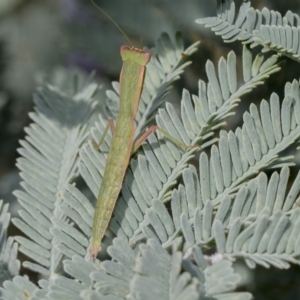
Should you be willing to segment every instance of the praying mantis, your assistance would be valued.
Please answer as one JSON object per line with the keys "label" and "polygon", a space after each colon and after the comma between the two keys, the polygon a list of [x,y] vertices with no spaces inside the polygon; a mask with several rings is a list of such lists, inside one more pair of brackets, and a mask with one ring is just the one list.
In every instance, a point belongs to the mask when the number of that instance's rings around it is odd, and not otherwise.
{"label": "praying mantis", "polygon": [[[95,259],[100,249],[101,242],[109,223],[119,194],[122,187],[122,183],[130,160],[131,154],[135,152],[138,148],[153,131],[158,130],[162,133],[169,139],[178,145],[184,148],[189,148],[200,147],[196,145],[186,145],[181,143],[172,137],[166,132],[154,124],[149,128],[135,141],[135,135],[136,127],[135,120],[143,86],[146,67],[151,58],[151,52],[131,46],[121,46],[120,53],[122,58],[123,64],[120,76],[120,88],[119,93],[120,101],[119,112],[117,117],[115,127],[112,119],[109,120],[103,134],[97,147],[99,147],[104,140],[105,136],[110,127],[113,136],[108,155],[104,173],[95,208],[92,230],[92,235],[90,247],[90,257]],[[114,22],[115,25],[123,32],[115,22],[100,8],[91,0],[92,3]]]}

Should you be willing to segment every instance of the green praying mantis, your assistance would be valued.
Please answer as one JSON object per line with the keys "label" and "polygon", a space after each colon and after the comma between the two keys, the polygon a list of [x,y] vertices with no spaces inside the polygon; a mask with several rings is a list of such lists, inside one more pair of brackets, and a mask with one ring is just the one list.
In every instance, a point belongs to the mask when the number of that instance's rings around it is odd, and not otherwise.
{"label": "green praying mantis", "polygon": [[[90,247],[90,257],[95,259],[100,249],[100,245],[110,220],[119,194],[122,187],[122,184],[131,156],[137,149],[153,131],[158,130],[177,145],[184,148],[202,148],[197,145],[186,145],[181,143],[172,137],[166,132],[154,124],[149,128],[135,141],[135,135],[136,127],[135,120],[143,86],[146,67],[151,58],[151,52],[131,46],[121,46],[120,52],[123,63],[122,69],[120,75],[120,88],[119,93],[120,101],[119,112],[117,117],[115,127],[112,118],[108,123],[97,147],[100,147],[110,127],[113,136],[100,189],[95,208],[92,231],[92,235]],[[91,0],[91,2],[114,23],[125,36],[128,39],[119,26],[100,8]]]}

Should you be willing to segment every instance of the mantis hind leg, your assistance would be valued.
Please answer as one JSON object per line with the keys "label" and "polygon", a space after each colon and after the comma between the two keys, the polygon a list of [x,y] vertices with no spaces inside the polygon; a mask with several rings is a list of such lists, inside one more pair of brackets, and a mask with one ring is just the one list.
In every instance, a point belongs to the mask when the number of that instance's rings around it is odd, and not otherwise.
{"label": "mantis hind leg", "polygon": [[132,154],[136,152],[136,151],[147,138],[153,131],[157,130],[178,146],[182,148],[189,149],[197,148],[202,149],[199,145],[187,145],[179,141],[164,130],[157,126],[157,125],[153,125],[145,131],[135,142],[133,146]]}
{"label": "mantis hind leg", "polygon": [[92,143],[95,149],[99,149],[101,145],[104,141],[106,135],[109,129],[109,127],[113,135],[115,128],[113,119],[109,119],[106,126],[104,131],[99,142],[99,143],[94,142],[96,141],[92,141]]}

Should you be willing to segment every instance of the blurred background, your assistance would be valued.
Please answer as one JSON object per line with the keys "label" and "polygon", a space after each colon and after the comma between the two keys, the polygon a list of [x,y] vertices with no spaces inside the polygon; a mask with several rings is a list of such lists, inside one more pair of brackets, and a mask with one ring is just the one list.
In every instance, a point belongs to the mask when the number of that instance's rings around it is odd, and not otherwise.
{"label": "blurred background", "polygon": [[[19,187],[19,178],[15,163],[18,155],[16,150],[19,146],[18,140],[24,139],[24,127],[29,124],[28,112],[33,110],[32,94],[43,77],[63,68],[68,70],[75,69],[87,74],[94,70],[96,71],[96,80],[104,86],[99,96],[99,103],[104,102],[105,96],[104,90],[110,88],[111,80],[118,80],[121,64],[119,47],[127,42],[111,21],[87,0],[0,0],[0,199],[14,204],[14,196],[10,193]],[[233,49],[240,58],[242,48],[240,43],[225,44],[209,30],[194,22],[197,18],[216,15],[216,1],[208,0],[94,0],[103,9],[120,25],[136,46],[153,47],[156,40],[163,31],[173,35],[178,30],[182,32],[186,48],[195,41],[201,40],[200,50],[191,57],[193,63],[186,71],[181,80],[177,82],[167,101],[179,102],[182,88],[186,88],[191,92],[197,95],[197,82],[200,78],[206,80],[205,63],[208,58],[216,64],[222,55],[226,56]],[[267,270],[260,268],[251,274],[240,265],[241,271],[245,273],[245,280],[241,289],[246,289],[253,293],[257,299],[300,299],[299,268],[295,267],[288,271]],[[273,90],[283,97],[284,83],[288,80],[299,79],[300,71],[299,65],[287,59],[282,71],[269,79],[266,83],[244,98],[234,118],[228,120],[227,130],[242,124],[241,116],[251,102],[259,103],[263,97],[268,99]],[[265,7],[278,11],[284,15],[288,9],[300,15],[300,0],[252,0],[252,6],[258,9]],[[16,214],[17,206],[11,205],[12,215]],[[238,8],[242,1],[235,1]],[[299,168],[294,168],[295,175]]]}

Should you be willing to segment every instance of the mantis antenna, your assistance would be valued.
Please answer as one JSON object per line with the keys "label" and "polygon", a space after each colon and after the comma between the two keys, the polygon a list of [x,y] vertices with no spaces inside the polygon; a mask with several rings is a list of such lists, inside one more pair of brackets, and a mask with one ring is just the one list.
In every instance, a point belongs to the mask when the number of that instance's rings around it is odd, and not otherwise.
{"label": "mantis antenna", "polygon": [[112,17],[101,8],[92,0],[91,0],[92,4],[99,10],[108,18],[109,18],[122,34],[130,45],[133,46],[133,44],[126,34],[125,33],[118,24],[114,21]]}

